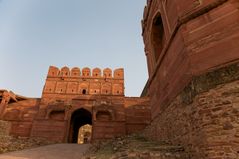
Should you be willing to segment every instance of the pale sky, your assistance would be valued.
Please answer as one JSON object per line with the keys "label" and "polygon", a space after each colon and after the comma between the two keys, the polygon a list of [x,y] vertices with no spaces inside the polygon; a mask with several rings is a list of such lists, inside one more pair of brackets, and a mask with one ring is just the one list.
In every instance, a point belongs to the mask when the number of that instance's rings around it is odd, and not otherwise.
{"label": "pale sky", "polygon": [[122,67],[125,69],[125,92],[126,96],[139,96],[146,82],[148,76],[142,36],[141,21],[146,0],[0,0],[0,89],[6,89],[11,90],[18,94],[30,97],[41,97],[42,91],[49,66],[53,65],[61,68],[65,65],[69,67],[88,67],[93,68],[98,67],[102,69],[108,67],[114,69]]}

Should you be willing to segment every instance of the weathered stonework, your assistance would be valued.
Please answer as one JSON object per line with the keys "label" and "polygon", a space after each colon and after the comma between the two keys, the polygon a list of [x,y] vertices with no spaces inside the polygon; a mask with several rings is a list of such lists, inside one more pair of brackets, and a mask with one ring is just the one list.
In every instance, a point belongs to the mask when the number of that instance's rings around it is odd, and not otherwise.
{"label": "weathered stonework", "polygon": [[[233,80],[233,82],[229,82],[217,85],[218,86],[205,84],[211,88],[204,87],[206,90],[200,90],[201,93],[196,94],[193,98],[189,92],[195,92],[186,89],[174,99],[172,103],[159,112],[158,116],[153,121],[149,127],[145,131],[145,135],[157,140],[164,140],[174,145],[180,144],[184,146],[187,152],[191,152],[192,158],[215,158],[222,159],[226,158],[235,159],[239,157],[239,138],[238,134],[239,130],[239,125],[238,121],[239,115],[239,80]],[[199,81],[206,76],[200,76],[193,81]],[[225,69],[221,69],[221,73],[223,73]],[[186,96],[190,98],[185,99]],[[213,75],[215,72],[211,72]]]}
{"label": "weathered stonework", "polygon": [[150,126],[146,129],[145,133],[148,137],[156,139],[161,141],[166,140],[172,144],[183,145],[188,152],[191,153],[191,158],[200,159],[209,159],[239,158],[238,132],[239,128],[238,121],[238,94],[239,68],[238,64],[239,60],[239,1],[235,0],[153,0],[148,0],[144,12],[142,23],[144,41],[148,67],[149,78],[141,96],[149,96],[150,102],[152,121]]}
{"label": "weathered stonework", "polygon": [[79,128],[87,124],[92,125],[92,133],[90,138],[94,141],[97,140],[111,138],[141,131],[150,123],[150,109],[148,105],[148,98],[128,97],[124,97],[124,73],[123,69],[117,69],[112,72],[112,70],[108,68],[103,70],[103,76],[100,69],[96,68],[92,71],[88,68],[83,68],[81,72],[79,68],[68,69],[70,68],[64,66],[61,70],[54,66],[50,66],[41,98],[37,99],[24,98],[13,93],[3,90],[0,96],[2,100],[0,109],[2,113],[2,119],[11,122],[11,127],[10,134],[14,136],[34,137],[42,137],[52,141],[69,142],[77,143]]}
{"label": "weathered stonework", "polygon": [[24,98],[4,90],[0,91],[1,104],[0,109],[1,118],[11,122],[11,134],[17,136],[43,137],[52,140],[64,142],[76,142],[79,128],[86,124],[92,125],[91,140],[99,140],[141,131],[148,125],[144,132],[147,137],[160,141],[166,141],[170,144],[183,146],[186,154],[190,154],[190,159],[239,159],[239,153],[239,90],[239,0],[147,0],[142,22],[142,33],[145,45],[145,51],[147,59],[149,78],[140,98],[124,96],[124,74],[123,69],[117,69],[113,73],[111,69],[104,69],[102,75],[101,70],[97,68],[92,71],[88,68],[81,69],[64,67],[61,69],[51,66],[49,70],[41,99],[34,99]]}

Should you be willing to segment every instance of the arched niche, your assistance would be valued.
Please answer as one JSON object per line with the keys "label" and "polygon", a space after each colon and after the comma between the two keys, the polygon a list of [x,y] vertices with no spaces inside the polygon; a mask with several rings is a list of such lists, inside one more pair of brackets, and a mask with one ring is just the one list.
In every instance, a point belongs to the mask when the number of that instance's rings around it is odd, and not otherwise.
{"label": "arched niche", "polygon": [[157,62],[162,51],[165,43],[165,35],[163,23],[161,16],[162,15],[158,12],[153,19],[153,21],[151,31],[151,44],[154,57],[155,61]]}
{"label": "arched niche", "polygon": [[103,83],[101,89],[101,94],[105,94],[105,95],[113,93],[112,92],[112,87],[111,83],[106,82],[108,83]]}
{"label": "arched niche", "polygon": [[84,95],[89,94],[89,83],[85,83],[87,82],[83,83],[80,83],[79,85],[79,89],[78,87],[79,94],[80,94]]}

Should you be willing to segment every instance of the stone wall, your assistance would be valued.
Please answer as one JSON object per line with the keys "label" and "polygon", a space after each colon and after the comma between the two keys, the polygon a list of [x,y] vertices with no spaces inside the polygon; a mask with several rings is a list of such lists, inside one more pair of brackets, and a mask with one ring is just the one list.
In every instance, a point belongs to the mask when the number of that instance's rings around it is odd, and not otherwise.
{"label": "stone wall", "polygon": [[[50,144],[54,144],[55,142],[42,138],[37,138],[21,137],[20,138],[21,134],[19,136],[15,137],[16,135],[13,136],[10,134],[12,130],[11,129],[13,123],[11,122],[0,120],[0,154],[3,153],[14,151],[18,151],[20,150],[32,148]],[[18,129],[22,129],[20,128],[22,127],[18,128]],[[20,130],[17,132],[22,131]]]}
{"label": "stone wall", "polygon": [[0,136],[5,136],[9,135],[10,127],[10,123],[9,122],[0,120]]}
{"label": "stone wall", "polygon": [[175,98],[169,105],[162,106],[158,115],[151,124],[145,131],[145,135],[153,139],[161,141],[164,140],[172,144],[177,145],[179,144],[184,146],[187,151],[191,153],[191,158],[196,159],[224,159],[226,158],[235,159],[239,158],[239,96],[239,64],[235,64],[230,66],[223,68],[217,70],[194,78],[192,82],[184,89],[182,93]]}
{"label": "stone wall", "polygon": [[239,27],[238,23],[239,17],[238,0],[212,0],[208,1],[190,0],[173,0],[169,1],[161,0],[148,0],[147,6],[145,8],[144,17],[142,22],[143,26],[143,37],[145,45],[145,50],[149,71],[149,75],[146,94],[150,96],[150,102],[152,115],[153,119],[159,113],[161,108],[159,105],[168,105],[184,88],[194,77],[205,73],[213,69],[222,67],[224,65],[234,61],[238,61],[239,57]]}
{"label": "stone wall", "polygon": [[1,120],[10,121],[11,124],[10,135],[17,137],[17,136],[28,137],[30,136],[32,125],[32,123],[37,113],[38,112],[40,99],[36,99],[29,99],[12,103],[8,104],[5,109]]}
{"label": "stone wall", "polygon": [[129,134],[136,133],[140,132],[145,129],[146,126],[150,123],[151,119],[151,112],[149,104],[149,99],[147,98],[126,97],[125,100],[125,105],[126,123],[126,133]]}

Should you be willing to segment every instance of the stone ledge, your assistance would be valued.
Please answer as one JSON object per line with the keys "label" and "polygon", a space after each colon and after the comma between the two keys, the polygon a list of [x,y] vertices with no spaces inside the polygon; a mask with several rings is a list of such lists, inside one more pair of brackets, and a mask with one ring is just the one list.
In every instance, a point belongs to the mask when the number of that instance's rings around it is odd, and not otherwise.
{"label": "stone ledge", "polygon": [[211,71],[205,74],[199,76],[193,77],[192,81],[186,86],[180,95],[183,104],[190,104],[192,103],[195,96],[203,92],[205,92],[219,85],[227,83],[232,82],[239,79],[239,62],[232,64],[216,70]]}

